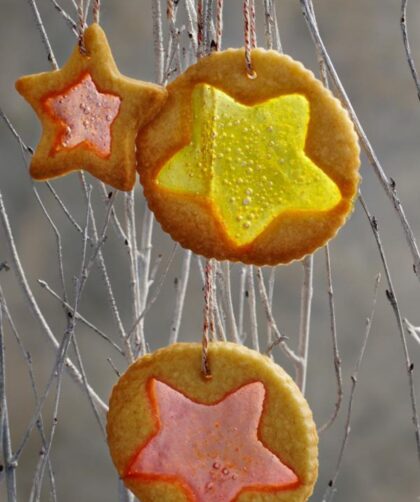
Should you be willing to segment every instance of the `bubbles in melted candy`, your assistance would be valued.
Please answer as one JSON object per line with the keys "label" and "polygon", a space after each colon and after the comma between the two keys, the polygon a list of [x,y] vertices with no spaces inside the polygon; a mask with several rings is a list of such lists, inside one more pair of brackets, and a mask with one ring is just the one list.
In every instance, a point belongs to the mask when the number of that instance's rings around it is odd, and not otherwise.
{"label": "bubbles in melted candy", "polygon": [[217,216],[221,221],[227,234],[238,246],[250,243],[266,229],[274,219],[287,211],[299,212],[308,211],[328,211],[341,201],[341,194],[337,185],[305,154],[305,144],[310,116],[310,103],[304,95],[292,94],[276,97],[254,106],[245,106],[220,90],[205,84],[198,84],[192,94],[193,116],[191,143],[174,155],[162,168],[157,179],[159,185],[176,192],[200,195],[211,200]]}
{"label": "bubbles in melted candy", "polygon": [[45,102],[47,108],[54,118],[59,120],[63,126],[63,133],[59,139],[56,149],[72,148],[83,143],[102,157],[107,157],[111,152],[111,126],[120,109],[121,99],[115,95],[99,92],[90,74],[86,74],[82,79],[62,94],[48,97]]}
{"label": "bubbles in melted candy", "polygon": [[160,427],[159,431],[139,453],[130,467],[128,476],[154,475],[157,479],[169,476],[186,483],[193,493],[195,502],[223,502],[235,500],[238,493],[254,486],[265,486],[266,490],[286,488],[292,489],[297,486],[298,479],[295,473],[280,461],[276,455],[263,445],[258,436],[258,429],[265,396],[265,386],[260,382],[252,382],[227,395],[220,401],[212,405],[207,405],[194,402],[179,392],[160,381],[153,380],[153,399],[157,404]]}

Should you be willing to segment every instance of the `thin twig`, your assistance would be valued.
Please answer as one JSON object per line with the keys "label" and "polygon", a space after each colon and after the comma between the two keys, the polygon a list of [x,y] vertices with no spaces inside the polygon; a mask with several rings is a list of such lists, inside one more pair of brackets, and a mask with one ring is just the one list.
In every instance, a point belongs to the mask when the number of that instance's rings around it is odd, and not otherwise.
{"label": "thin twig", "polygon": [[0,446],[3,452],[3,457],[5,465],[4,470],[5,471],[7,499],[8,502],[17,502],[17,493],[16,472],[17,462],[13,461],[8,408],[6,390],[5,353],[5,346],[3,328],[3,316],[4,310],[3,301],[0,304],[0,424],[1,430],[0,435],[1,441]]}
{"label": "thin twig", "polygon": [[13,459],[12,452],[9,419],[7,401],[4,403],[3,434],[3,455],[5,462],[5,471],[8,502],[17,502],[16,470],[17,464]]}
{"label": "thin twig", "polygon": [[403,42],[407,60],[414,83],[416,87],[418,99],[420,100],[420,79],[418,74],[416,68],[412,54],[408,35],[407,22],[407,6],[408,0],[402,0],[401,9],[401,14],[400,23],[402,32]]}
{"label": "thin twig", "polygon": [[404,209],[398,196],[396,190],[395,182],[388,178],[355,112],[343,86],[332,62],[319,32],[311,0],[300,0],[303,13],[313,40],[323,59],[336,89],[340,99],[347,110],[353,122],[363,148],[366,154],[370,164],[379,180],[381,185],[392,204],[402,226],[407,243],[412,255],[413,261],[413,270],[420,281],[420,252],[414,234],[405,214]]}
{"label": "thin twig", "polygon": [[359,199],[363,209],[367,217],[374,235],[384,270],[388,288],[385,293],[394,313],[397,324],[398,331],[402,347],[404,360],[408,378],[409,390],[412,413],[411,419],[414,426],[418,459],[420,463],[420,427],[417,408],[416,395],[414,380],[414,366],[411,361],[405,336],[402,317],[390,272],[379,232],[377,219],[371,215],[364,199],[359,192]]}
{"label": "thin twig", "polygon": [[[124,344],[124,351],[129,362],[133,362],[134,358],[131,345],[128,341],[127,335],[124,328],[114,294],[102,250],[98,247],[98,261],[99,269],[105,284],[108,299],[113,317],[123,344]],[[98,234],[96,220],[93,210],[91,214],[93,240],[96,244],[98,241]],[[85,199],[87,200],[88,188],[86,182],[84,173],[80,171],[79,177],[83,191],[85,195]]]}
{"label": "thin twig", "polygon": [[158,84],[162,84],[164,80],[164,65],[165,53],[163,40],[162,17],[161,4],[160,0],[152,0],[152,12],[153,34],[154,45],[155,59],[155,78]]}
{"label": "thin twig", "polygon": [[213,314],[216,330],[215,328],[216,339],[223,341],[227,341],[226,328],[226,322],[227,316],[224,310],[224,305],[222,300],[222,296],[218,294],[219,292],[218,284],[221,280],[220,262],[213,260],[213,275],[214,279],[212,284],[213,288],[212,298]]}
{"label": "thin twig", "polygon": [[43,44],[47,54],[47,58],[51,65],[54,70],[58,70],[59,67],[55,58],[48,36],[46,31],[37,5],[36,0],[27,0],[32,9],[35,18],[35,22],[38,29],[40,33]]}
{"label": "thin twig", "polygon": [[238,331],[239,337],[242,343],[246,340],[246,333],[244,332],[244,328],[245,298],[247,294],[246,289],[247,267],[244,265],[241,266],[240,274],[239,297],[239,303],[238,326]]}
{"label": "thin twig", "polygon": [[371,330],[376,307],[378,286],[381,278],[380,274],[378,274],[375,281],[373,301],[372,307],[370,315],[366,320],[366,327],[359,355],[355,365],[351,379],[351,388],[347,411],[345,426],[345,431],[342,443],[340,449],[334,475],[329,482],[323,497],[322,502],[331,502],[336,492],[335,486],[337,481],[345,451],[351,431],[351,418],[355,392],[358,380],[358,376],[361,365],[366,349],[368,340]]}
{"label": "thin twig", "polygon": [[267,318],[271,330],[274,331],[276,338],[266,349],[266,354],[270,355],[275,346],[279,345],[285,354],[292,362],[296,368],[304,362],[287,344],[287,337],[281,334],[273,315],[271,305],[267,293],[261,268],[257,267],[257,280],[261,299]]}
{"label": "thin twig", "polygon": [[272,0],[273,12],[274,26],[275,42],[274,46],[277,51],[281,53],[283,53],[283,49],[281,40],[279,27],[276,8],[276,3]]}
{"label": "thin twig", "polygon": [[188,35],[191,42],[191,48],[193,53],[192,57],[193,61],[197,56],[198,47],[197,34],[196,25],[197,27],[197,15],[193,1],[194,0],[186,0],[185,5],[186,5],[187,23]]}
{"label": "thin twig", "polygon": [[[3,311],[16,340],[23,357],[27,364],[29,376],[34,397],[36,403],[38,402],[39,398],[32,365],[32,361],[30,353],[26,351],[22,341],[7,305],[1,286],[0,287],[0,309]],[[50,482],[50,493],[52,501],[56,501],[57,499],[54,475],[50,458],[48,458],[48,471]],[[41,439],[43,451],[46,451],[47,445],[42,416],[41,414],[36,424]],[[0,368],[5,368],[5,364],[0,364]],[[2,434],[2,427],[0,430],[0,438]],[[0,444],[2,444],[2,439],[0,439]],[[0,419],[0,425],[2,422],[0,417]]]}
{"label": "thin twig", "polygon": [[[138,262],[137,235],[136,230],[135,205],[134,190],[125,194],[125,209],[126,225],[127,243],[126,248],[128,252],[130,271],[130,287],[132,303],[132,323],[134,324],[141,312],[140,288]],[[144,344],[144,339],[142,339],[142,326],[140,322],[135,329],[134,337],[137,344],[141,343]]]}
{"label": "thin twig", "polygon": [[227,316],[228,336],[230,338],[236,343],[240,343],[240,341],[235,315],[232,297],[231,274],[230,266],[229,262],[226,261],[221,264],[222,270],[221,276],[224,302],[226,309]]}
{"label": "thin twig", "polygon": [[[140,301],[140,308],[139,313],[145,310],[148,302],[151,283],[150,279],[150,275],[152,251],[152,239],[154,224],[154,215],[146,205],[144,210],[138,262],[139,266],[138,271],[139,275]],[[145,354],[147,351],[145,340],[144,327],[143,319],[137,324],[140,329],[139,337],[139,344],[136,352],[136,356]]]}
{"label": "thin twig", "polygon": [[55,10],[62,16],[74,34],[77,36],[77,25],[75,21],[62,7],[56,0],[50,0],[54,6]]}
{"label": "thin twig", "polygon": [[264,11],[265,33],[265,43],[266,49],[271,50],[273,49],[273,29],[274,25],[273,8],[273,0],[264,0]]}
{"label": "thin twig", "polygon": [[417,327],[412,324],[406,319],[404,319],[404,324],[408,333],[409,333],[413,340],[420,344],[420,327]]}
{"label": "thin twig", "polygon": [[107,335],[101,330],[96,326],[89,321],[79,313],[75,313],[71,305],[62,298],[50,287],[46,281],[38,279],[38,284],[53,296],[56,300],[60,302],[71,315],[75,315],[77,320],[89,328],[107,342],[122,355],[125,355],[123,349],[117,344]]}
{"label": "thin twig", "polygon": [[0,108],[0,116],[17,141],[20,147],[25,151],[31,155],[33,154],[33,149],[25,143],[4,111]]}
{"label": "thin twig", "polygon": [[[19,445],[14,454],[13,460],[17,462],[35,425],[39,415],[48,396],[55,377],[57,376],[57,390],[54,408],[57,409],[61,386],[62,372],[66,364],[66,355],[70,344],[74,335],[76,323],[76,316],[68,317],[68,324],[66,332],[60,344],[55,363],[44,391],[40,399],[37,404],[36,409]],[[97,248],[91,254],[89,261],[86,261],[87,236],[88,230],[88,223],[91,218],[90,189],[88,187],[87,214],[87,221],[84,233],[82,255],[82,261],[80,274],[76,282],[74,308],[74,312],[77,313],[80,298],[91,269],[98,255],[99,248],[104,242],[103,238],[98,240]],[[92,394],[84,373],[80,372],[80,379],[83,387],[87,394],[89,400],[96,411],[98,403]],[[50,436],[49,446],[51,445],[55,427],[53,427]],[[104,413],[104,408],[99,405],[99,409],[102,414]],[[104,233],[106,230],[108,217],[104,229]]]}
{"label": "thin twig", "polygon": [[59,273],[61,286],[62,290],[62,296],[65,304],[67,301],[67,295],[64,272],[63,253],[62,238],[57,226],[54,222],[52,218],[46,208],[37,190],[34,190],[35,195],[42,210],[54,233],[56,240],[57,251],[58,257]]}
{"label": "thin twig", "polygon": [[300,318],[298,342],[298,357],[302,359],[302,364],[297,366],[296,375],[296,382],[303,394],[305,394],[307,377],[307,369],[309,348],[310,328],[311,312],[313,292],[313,255],[308,255],[302,262],[304,273],[301,295],[301,301]]}
{"label": "thin twig", "polygon": [[172,323],[171,324],[169,342],[171,344],[175,343],[178,339],[184,306],[187,287],[190,273],[191,255],[191,251],[185,250],[181,270],[180,278],[176,282],[177,289],[177,293],[175,299],[175,305]]}
{"label": "thin twig", "polygon": [[[62,378],[64,367],[64,360],[71,342],[75,349],[76,358],[85,388],[88,389],[87,379],[76,340],[76,316],[68,317],[68,326],[63,341],[63,349],[59,359],[58,363],[51,376],[51,382],[57,373],[57,386],[56,395],[53,408],[53,422],[45,454],[40,457],[39,466],[34,482],[33,497],[33,502],[39,502],[42,484],[46,463],[49,457],[58,422],[58,410],[62,384]],[[79,276],[76,281],[75,288],[74,313],[77,314],[78,309],[83,291],[93,264],[97,260],[98,250],[105,241],[106,231],[109,223],[110,207],[106,216],[103,230],[97,244],[97,248],[93,250],[89,260],[87,260],[88,229],[92,211],[91,200],[91,193],[92,189],[89,185],[88,192],[86,218],[83,237],[82,248],[82,257]],[[102,422],[102,418],[94,402],[88,393],[87,393],[90,404],[104,437],[106,437],[105,429]],[[34,416],[38,416],[42,408],[37,408],[38,412]],[[49,394],[46,391],[45,398]]]}
{"label": "thin twig", "polygon": [[[0,191],[0,220],[3,226],[13,263],[13,267],[19,284],[26,298],[34,317],[39,323],[44,333],[56,350],[59,350],[60,345],[50,328],[38,305],[32,292],[28,282],[18,254],[3,200],[2,195]],[[71,377],[79,386],[84,387],[80,373],[74,365],[71,360],[67,358],[64,364],[68,370]],[[103,410],[107,410],[107,406],[99,397],[93,389],[89,387],[88,391],[97,405]]]}
{"label": "thin twig", "polygon": [[175,254],[178,248],[178,244],[176,242],[173,247],[165,268],[157,285],[154,293],[147,302],[145,307],[128,332],[127,337],[130,340],[135,331],[137,326],[144,318],[147,313],[153,305],[158,298],[175,256]]}
{"label": "thin twig", "polygon": [[250,330],[252,346],[254,350],[258,351],[260,350],[258,333],[257,314],[256,300],[254,280],[254,270],[253,266],[249,266],[248,269],[247,279],[248,301],[250,320]]}
{"label": "thin twig", "polygon": [[[272,267],[270,271],[268,283],[268,291],[267,300],[269,308],[272,310],[274,291],[275,282],[276,274],[276,267]],[[270,347],[273,342],[272,329],[272,325],[267,317],[267,341]],[[262,282],[264,282],[263,274],[262,276],[261,274]],[[268,352],[271,358],[271,351]],[[261,273],[262,275],[262,270]],[[265,288],[265,283],[264,286]]]}
{"label": "thin twig", "polygon": [[333,412],[327,422],[319,428],[318,432],[321,433],[328,429],[335,421],[339,413],[343,397],[341,359],[338,346],[336,320],[334,296],[332,277],[331,260],[328,243],[325,247],[325,256],[327,276],[328,286],[329,314],[330,312],[330,328],[332,340],[333,350],[334,367],[336,379],[337,391],[337,396]]}

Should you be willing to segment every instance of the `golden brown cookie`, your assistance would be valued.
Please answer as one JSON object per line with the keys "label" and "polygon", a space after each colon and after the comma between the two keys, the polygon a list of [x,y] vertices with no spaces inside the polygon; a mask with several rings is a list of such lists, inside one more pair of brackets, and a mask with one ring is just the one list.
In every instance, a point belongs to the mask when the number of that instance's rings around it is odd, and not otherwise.
{"label": "golden brown cookie", "polygon": [[252,50],[252,63],[258,77],[251,79],[247,75],[243,49],[230,50],[206,56],[167,86],[168,99],[161,111],[138,135],[138,169],[146,198],[162,227],[183,246],[205,256],[261,265],[287,263],[311,253],[334,236],[351,212],[359,181],[359,146],[352,123],[337,99],[301,64],[277,52],[258,49]]}
{"label": "golden brown cookie", "polygon": [[42,124],[43,133],[32,159],[30,170],[32,177],[37,180],[44,180],[64,175],[72,171],[83,169],[117,189],[130,191],[134,185],[136,169],[135,140],[138,129],[148,123],[160,109],[167,97],[166,91],[159,86],[125,77],[119,72],[111,53],[105,34],[96,23],[86,29],[84,36],[85,54],[76,46],[69,60],[60,70],[22,77],[16,83],[16,88],[33,107]]}
{"label": "golden brown cookie", "polygon": [[201,373],[201,345],[190,343],[175,344],[143,357],[133,364],[114,387],[110,401],[107,426],[109,447],[115,465],[126,486],[143,502],[305,502],[312,493],[318,470],[317,449],[318,437],[308,404],[291,378],[267,357],[237,344],[222,342],[209,343],[209,362],[212,378],[206,380]]}

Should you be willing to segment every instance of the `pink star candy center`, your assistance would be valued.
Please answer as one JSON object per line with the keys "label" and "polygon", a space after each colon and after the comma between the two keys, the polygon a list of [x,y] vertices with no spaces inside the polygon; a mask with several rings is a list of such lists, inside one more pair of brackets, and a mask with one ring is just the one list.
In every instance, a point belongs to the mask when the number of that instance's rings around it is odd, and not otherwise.
{"label": "pink star candy center", "polygon": [[63,93],[50,96],[45,100],[46,107],[53,119],[59,122],[62,127],[62,131],[57,137],[54,151],[72,148],[82,144],[95,152],[98,156],[106,158],[111,152],[111,126],[118,114],[120,108],[121,100],[119,96],[99,92],[90,74],[86,73],[82,78]]}
{"label": "pink star candy center", "polygon": [[173,482],[182,486],[190,501],[199,502],[232,502],[243,490],[274,491],[296,488],[299,484],[299,480],[295,473],[259,440],[258,430],[266,391],[262,382],[252,382],[227,395],[217,403],[210,405],[202,404],[194,401],[159,380],[151,379],[149,383],[149,396],[155,411],[158,431],[139,452],[127,471],[127,477],[149,480],[163,480]]}

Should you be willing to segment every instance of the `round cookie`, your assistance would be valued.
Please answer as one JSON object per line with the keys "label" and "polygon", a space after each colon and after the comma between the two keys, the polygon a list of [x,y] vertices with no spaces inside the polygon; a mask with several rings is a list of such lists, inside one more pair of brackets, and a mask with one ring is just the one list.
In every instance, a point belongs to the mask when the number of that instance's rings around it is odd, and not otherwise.
{"label": "round cookie", "polygon": [[109,448],[114,464],[127,487],[143,502],[305,502],[312,493],[318,470],[317,449],[318,437],[308,404],[291,378],[269,358],[237,344],[213,341],[209,346],[209,361],[212,377],[208,380],[201,375],[201,344],[180,343],[159,350],[136,361],[120,379],[112,391],[107,426]]}
{"label": "round cookie", "polygon": [[252,50],[252,63],[257,75],[255,79],[249,79],[245,66],[243,49],[231,49],[223,52],[215,52],[201,60],[167,86],[168,99],[158,115],[138,133],[137,142],[138,168],[145,195],[163,229],[183,246],[205,256],[261,265],[287,263],[311,253],[335,235],[351,212],[359,181],[359,148],[357,138],[350,118],[337,99],[304,66],[285,55],[260,49]]}

